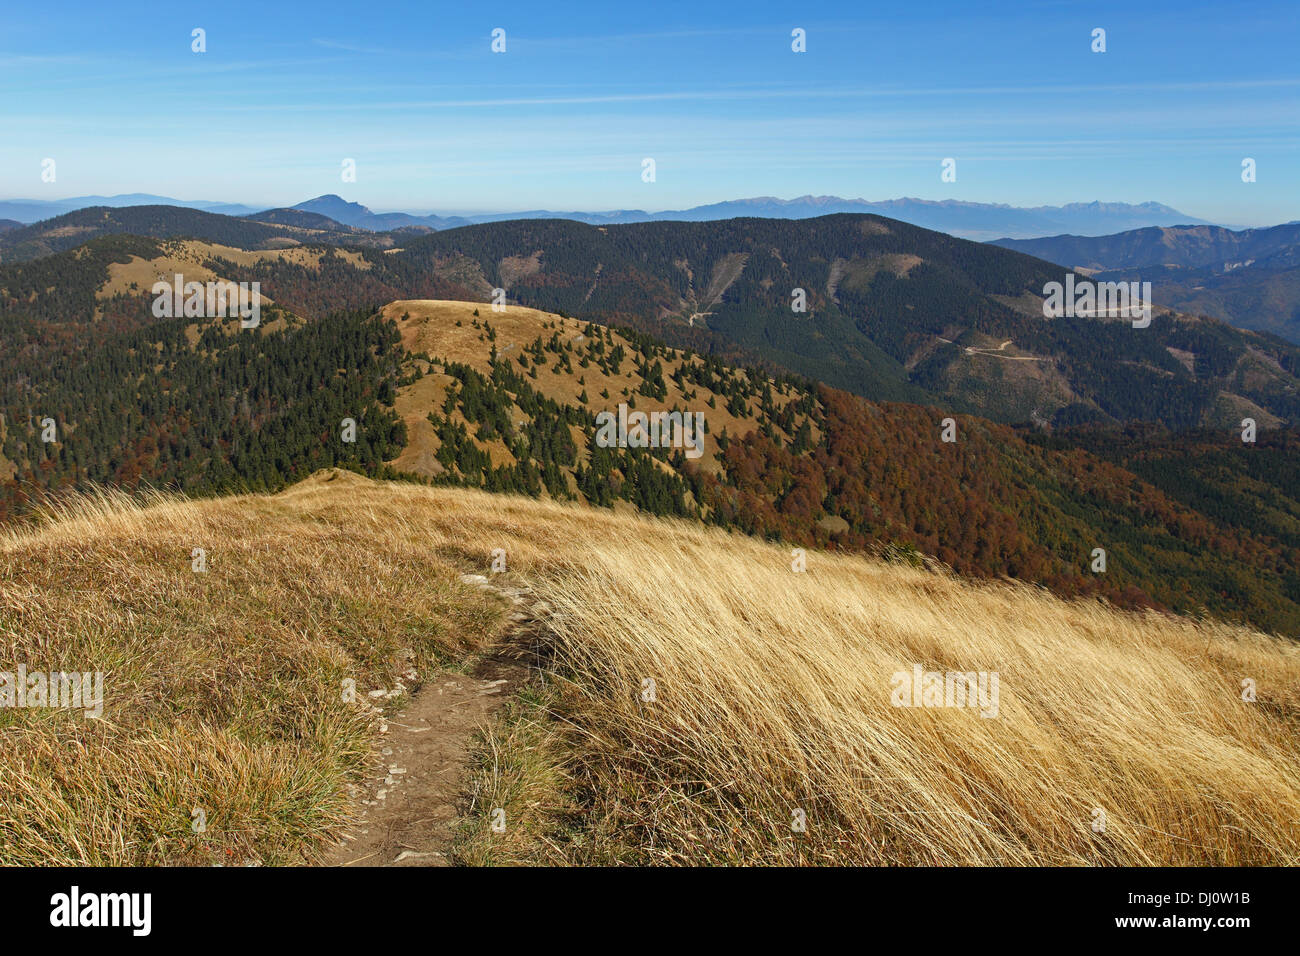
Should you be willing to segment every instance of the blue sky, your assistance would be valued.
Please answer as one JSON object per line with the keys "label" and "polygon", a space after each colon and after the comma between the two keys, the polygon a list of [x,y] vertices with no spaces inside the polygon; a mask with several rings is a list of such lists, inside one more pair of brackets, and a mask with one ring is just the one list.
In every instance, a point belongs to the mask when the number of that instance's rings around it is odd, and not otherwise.
{"label": "blue sky", "polygon": [[[1196,217],[1252,226],[1300,218],[1300,3],[1273,3],[761,3],[281,3],[97,3],[9,4],[0,30],[0,198],[47,198],[132,192],[281,206],[331,191],[379,210],[672,209],[744,196],[826,194],[879,199],[910,196],[1033,205],[1095,200],[1164,202]],[[957,182],[940,181],[943,158],[957,159]],[[206,29],[207,53],[190,52],[194,27]],[[1257,182],[1241,182],[1242,158],[1257,160]],[[807,53],[791,52],[791,30],[806,30]],[[1095,27],[1106,29],[1107,53],[1090,51]],[[506,30],[506,53],[491,52],[491,30]],[[41,182],[41,161],[56,160],[56,182]],[[356,183],[340,180],[343,159],[356,160]],[[645,157],[656,160],[656,182],[641,181]]]}

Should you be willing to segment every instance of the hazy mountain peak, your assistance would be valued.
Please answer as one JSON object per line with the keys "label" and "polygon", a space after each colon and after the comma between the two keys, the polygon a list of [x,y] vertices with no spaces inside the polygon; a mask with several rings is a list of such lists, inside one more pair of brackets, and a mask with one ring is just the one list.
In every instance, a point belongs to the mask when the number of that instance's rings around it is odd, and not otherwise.
{"label": "hazy mountain peak", "polygon": [[293,205],[292,209],[324,215],[346,225],[355,226],[362,225],[364,220],[373,215],[370,209],[359,203],[346,201],[336,194],[327,194]]}

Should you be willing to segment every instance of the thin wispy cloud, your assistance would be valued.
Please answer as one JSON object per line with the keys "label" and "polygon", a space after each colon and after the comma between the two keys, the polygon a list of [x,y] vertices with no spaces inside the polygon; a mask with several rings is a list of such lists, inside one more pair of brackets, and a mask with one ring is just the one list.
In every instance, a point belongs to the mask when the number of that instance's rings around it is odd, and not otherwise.
{"label": "thin wispy cloud", "polygon": [[394,50],[377,47],[369,47],[322,38],[313,38],[311,42],[316,46],[332,50],[338,50],[347,52],[371,55],[399,55]]}
{"label": "thin wispy cloud", "polygon": [[1060,86],[936,87],[917,89],[887,87],[850,89],[776,89],[746,90],[728,89],[609,93],[563,96],[528,96],[484,98],[313,103],[255,103],[217,107],[231,111],[284,111],[327,112],[337,110],[475,109],[501,107],[587,105],[696,101],[803,99],[844,99],[1005,95],[1024,96],[1094,95],[1112,93],[1217,91],[1300,87],[1300,77],[1272,80],[1230,80],[1189,83],[1156,83],[1100,84]]}

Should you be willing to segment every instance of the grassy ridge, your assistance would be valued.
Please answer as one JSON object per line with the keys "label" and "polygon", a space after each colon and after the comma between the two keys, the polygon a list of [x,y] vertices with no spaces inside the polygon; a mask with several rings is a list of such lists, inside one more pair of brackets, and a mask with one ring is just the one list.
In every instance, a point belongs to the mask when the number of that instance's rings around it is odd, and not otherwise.
{"label": "grassy ridge", "polygon": [[[549,664],[546,681],[483,741],[475,812],[460,855],[465,862],[814,863],[1264,864],[1300,862],[1300,647],[1244,629],[1150,614],[1119,613],[1095,602],[1066,602],[1020,584],[981,584],[855,556],[810,555],[807,573],[794,573],[787,549],[693,525],[511,498],[406,486],[370,486],[357,504],[414,516],[435,540],[472,542],[465,555],[485,569],[492,547],[506,550],[512,570],[556,616],[535,650]],[[1000,715],[987,720],[967,710],[891,707],[891,674],[919,663],[927,669],[998,670],[1002,680]],[[491,833],[486,814],[505,808],[507,834]],[[809,829],[796,840],[790,827],[793,809],[804,809]],[[1257,683],[1257,702],[1241,700],[1241,680]],[[1107,813],[1106,833],[1091,830],[1096,807]],[[646,678],[656,681],[656,702],[641,700]]]}
{"label": "grassy ridge", "polygon": [[[532,589],[547,626],[533,637],[544,676],[484,738],[459,860],[470,863],[1159,864],[1294,864],[1300,861],[1300,647],[1240,627],[1113,610],[1097,602],[1067,602],[1019,584],[983,584],[858,556],[809,553],[806,573],[793,572],[787,548],[685,523],[461,489],[382,483],[334,472],[275,495],[158,504],[144,511],[109,503],[72,513],[0,547],[2,659],[108,671],[104,720],[22,710],[0,715],[7,746],[0,758],[0,858],[7,862],[290,862],[334,830],[346,808],[346,781],[361,765],[374,717],[339,701],[340,680],[355,674],[359,693],[471,653],[497,633],[494,604],[456,583],[458,570],[487,571],[494,548],[506,551],[510,577]],[[968,709],[891,707],[891,675],[919,664],[927,670],[998,671],[999,716],[987,719]],[[190,548],[212,541],[208,575],[190,572]],[[209,834],[199,839],[189,830],[191,807],[208,806]],[[507,811],[504,835],[488,826],[495,808]],[[1242,679],[1254,679],[1259,699],[1242,701]],[[1092,830],[1097,808],[1106,813],[1105,833]],[[796,810],[804,812],[806,832],[791,829]]]}
{"label": "grassy ridge", "polygon": [[[367,705],[371,688],[391,689],[442,662],[458,660],[496,633],[496,606],[459,585],[452,564],[359,508],[332,522],[292,508],[285,499],[247,496],[193,502],[160,500],[143,511],[119,496],[68,505],[44,530],[9,535],[0,545],[0,671],[104,671],[103,718],[86,720],[79,711],[0,708],[0,864],[119,865],[300,862],[337,829],[348,811],[347,783],[363,770],[380,717]],[[208,572],[191,571],[195,547],[207,549]],[[344,700],[343,681],[355,680],[356,704]],[[333,493],[342,499],[352,478],[342,473]],[[196,807],[205,814],[206,832],[194,833]]]}
{"label": "grassy ridge", "polygon": [[[1300,651],[1247,632],[1160,617],[1119,614],[1096,603],[1067,603],[1018,585],[971,586],[956,579],[857,559],[815,555],[806,574],[793,574],[782,551],[680,531],[665,542],[640,536],[591,546],[583,567],[554,576],[539,589],[558,612],[554,652],[559,689],[553,708],[574,728],[581,759],[576,783],[593,804],[566,857],[643,863],[1010,864],[1282,864],[1300,861],[1300,767],[1294,734],[1300,722]],[[891,675],[920,663],[927,671],[997,671],[1001,681],[999,715],[989,720],[970,710],[891,707]],[[1254,705],[1241,701],[1239,684],[1247,676],[1266,689]],[[658,699],[648,704],[638,692],[650,678]],[[1106,813],[1106,832],[1091,830],[1097,807]],[[805,834],[791,830],[796,810],[808,821]]]}

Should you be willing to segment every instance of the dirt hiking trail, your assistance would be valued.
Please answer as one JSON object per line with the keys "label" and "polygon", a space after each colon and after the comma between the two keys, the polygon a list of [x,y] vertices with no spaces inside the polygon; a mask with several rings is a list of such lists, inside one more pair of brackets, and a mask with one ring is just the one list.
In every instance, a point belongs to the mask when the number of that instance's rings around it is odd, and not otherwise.
{"label": "dirt hiking trail", "polygon": [[353,791],[356,809],[354,819],[338,844],[325,850],[321,866],[449,866],[456,829],[461,822],[469,771],[469,750],[474,734],[485,726],[529,676],[521,634],[535,622],[524,590],[495,586],[484,575],[463,575],[464,582],[502,595],[513,607],[507,612],[510,627],[467,672],[439,671],[420,687],[401,711],[380,720],[380,732],[372,745],[380,763]]}

